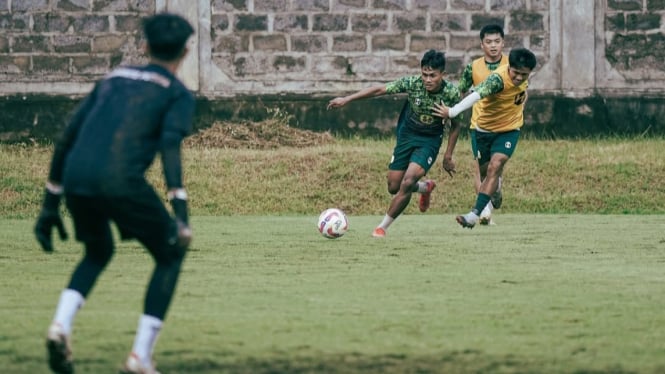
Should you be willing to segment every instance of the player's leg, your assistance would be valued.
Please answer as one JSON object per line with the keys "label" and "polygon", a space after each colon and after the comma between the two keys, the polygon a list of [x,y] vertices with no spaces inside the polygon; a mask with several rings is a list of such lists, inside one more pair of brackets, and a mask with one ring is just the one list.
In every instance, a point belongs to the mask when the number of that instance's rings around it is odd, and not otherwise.
{"label": "player's leg", "polygon": [[[502,174],[504,167],[514,152],[518,143],[520,132],[516,130],[502,133],[490,134],[484,134],[478,133],[476,142],[484,144],[485,150],[489,144],[490,159],[487,168],[487,174],[484,180],[482,181],[475,205],[472,211],[466,215],[456,217],[457,222],[464,227],[472,228],[478,220],[479,214],[491,200],[491,196],[495,193],[498,186],[499,180]],[[481,154],[480,163],[485,155]]]}
{"label": "player's leg", "polygon": [[[399,191],[400,186],[403,178],[405,174],[406,170],[395,170],[389,169],[386,176],[387,182],[388,191],[392,196],[396,195]],[[388,212],[383,218],[380,224],[373,230],[372,235],[374,237],[380,238],[385,237],[387,229],[393,222],[396,217],[391,216]],[[392,162],[391,166],[395,164]],[[394,155],[393,158],[394,161]]]}
{"label": "player's leg", "polygon": [[394,218],[400,215],[410,202],[411,196],[415,191],[427,196],[426,206],[429,207],[429,197],[435,185],[434,181],[429,180],[425,181],[419,181],[424,177],[431,166],[435,163],[440,146],[440,140],[437,138],[413,137],[411,141],[412,145],[408,165],[400,183],[399,189],[392,200],[388,211],[388,215]]}
{"label": "player's leg", "polygon": [[[476,194],[477,195],[479,191],[482,180],[486,177],[487,164],[482,165],[482,166],[478,164],[477,159],[474,163],[474,186]],[[493,206],[491,202],[487,204],[480,214],[480,218],[479,223],[482,225],[491,225],[492,221]]]}
{"label": "player's leg", "polygon": [[176,245],[177,229],[176,224],[156,193],[150,188],[134,196],[117,201],[113,219],[117,224],[123,238],[135,238],[144,245],[155,261],[155,267],[146,290],[143,313],[139,319],[138,326],[132,350],[125,363],[125,372],[134,373],[154,370],[152,359],[153,350],[164,320],[173,298],[179,277],[182,264],[187,250]]}
{"label": "player's leg", "polygon": [[474,187],[476,195],[479,191],[481,183],[484,178],[486,174],[486,166],[488,165],[484,165],[484,171],[481,171],[481,167],[477,161],[478,160],[474,159]]}
{"label": "player's leg", "polygon": [[[425,176],[436,160],[441,146],[442,136],[421,137],[416,137],[417,143],[416,142],[417,149],[412,153],[411,162],[420,166],[423,170],[421,178]],[[419,205],[419,209],[421,212],[425,212],[429,209],[432,191],[436,186],[435,180],[427,179],[428,180],[418,181],[416,192],[420,192]]]}
{"label": "player's leg", "polygon": [[482,210],[490,202],[492,194],[496,191],[502,171],[510,156],[504,153],[496,152],[492,154],[487,170],[487,174],[480,187],[479,196],[487,196],[487,201],[482,201],[484,204],[481,209],[479,203],[476,204],[474,211],[479,209]]}
{"label": "player's leg", "polygon": [[[386,175],[388,192],[393,196],[398,193],[401,185],[401,182],[406,172],[408,165],[411,151],[411,147],[406,136],[401,135],[403,129],[400,125],[402,116],[400,116],[400,121],[398,121],[397,141],[392,153],[390,162],[388,166],[388,171]],[[386,231],[396,217],[391,216],[390,214],[386,213],[381,222],[373,231],[371,236],[379,238],[385,237]]]}
{"label": "player's leg", "polygon": [[[481,187],[484,182],[482,178],[483,171],[485,171],[490,160],[492,143],[495,135],[491,133],[472,131],[470,133],[472,149],[473,154],[477,164],[481,183],[478,187],[476,206],[484,200],[484,196],[481,192]],[[465,215],[460,215],[456,217],[456,221],[463,227],[472,229],[479,220],[481,211],[485,208],[486,203],[480,210],[476,211],[475,209]]]}
{"label": "player's leg", "polygon": [[[491,151],[493,160],[488,167],[487,174],[493,173],[497,180],[489,185],[493,187],[490,189],[491,202],[495,208],[499,208],[501,206],[503,198],[501,194],[501,186],[503,179],[503,174],[506,164],[517,148],[517,143],[519,142],[520,132],[521,131],[516,130],[496,134],[498,135],[492,143],[492,147]],[[499,154],[507,156],[499,159],[499,165],[494,164],[494,154]]]}
{"label": "player's leg", "polygon": [[93,198],[67,196],[67,206],[73,218],[77,240],[83,241],[85,249],[85,255],[73,272],[67,288],[63,290],[60,296],[54,317],[47,334],[47,349],[49,357],[49,365],[55,373],[73,373],[72,353],[70,343],[73,323],[77,313],[84,303],[99,276],[108,264],[113,254],[113,241],[108,219],[104,215],[103,211],[97,210],[102,202]]}
{"label": "player's leg", "polygon": [[494,208],[500,208],[502,205],[502,201],[503,197],[502,192],[502,180],[503,176],[502,175],[498,177],[498,182],[497,187],[495,191],[492,195],[491,198],[491,204],[492,202]]}
{"label": "player's leg", "polygon": [[411,162],[408,167],[401,181],[399,190],[394,196],[392,200],[387,213],[390,217],[397,218],[409,204],[412,194],[413,193],[418,191],[418,182],[425,174],[425,169],[415,162]]}

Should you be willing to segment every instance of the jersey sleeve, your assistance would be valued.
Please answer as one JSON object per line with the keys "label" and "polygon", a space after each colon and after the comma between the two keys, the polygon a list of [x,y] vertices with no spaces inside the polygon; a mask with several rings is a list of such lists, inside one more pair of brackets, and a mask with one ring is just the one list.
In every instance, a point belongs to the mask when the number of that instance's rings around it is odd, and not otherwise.
{"label": "jersey sleeve", "polygon": [[482,82],[475,88],[475,92],[479,94],[481,98],[484,98],[502,91],[504,87],[503,80],[499,74],[492,73]]}
{"label": "jersey sleeve", "polygon": [[95,85],[92,92],[85,97],[75,110],[68,122],[62,134],[56,143],[51,162],[48,178],[51,182],[62,183],[63,172],[66,156],[76,140],[80,129],[92,107],[94,106],[97,94],[97,89],[98,85]]}
{"label": "jersey sleeve", "polygon": [[394,94],[408,92],[414,81],[414,77],[403,77],[399,79],[386,84],[386,94]]}
{"label": "jersey sleeve", "polygon": [[465,93],[472,87],[473,83],[472,70],[472,66],[471,64],[467,64],[467,65],[463,71],[460,79],[457,86],[460,93],[464,94]]}
{"label": "jersey sleeve", "polygon": [[192,123],[195,107],[195,102],[192,94],[186,91],[176,98],[165,115],[162,124],[162,129],[160,149],[166,186],[170,189],[183,188],[181,150],[181,144],[183,139],[191,133],[192,129]]}

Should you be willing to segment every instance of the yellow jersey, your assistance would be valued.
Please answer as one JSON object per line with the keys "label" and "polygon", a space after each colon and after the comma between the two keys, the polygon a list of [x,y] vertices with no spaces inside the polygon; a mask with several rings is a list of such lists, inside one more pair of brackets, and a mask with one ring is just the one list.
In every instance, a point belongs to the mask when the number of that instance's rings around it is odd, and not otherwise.
{"label": "yellow jersey", "polygon": [[[471,63],[472,81],[474,87],[478,85],[483,81],[497,68],[504,65],[508,65],[508,56],[502,55],[501,59],[498,64],[494,63],[486,63],[484,56],[479,58],[475,60]],[[470,123],[470,129],[475,129],[478,116],[478,112],[477,105],[474,105],[472,109],[472,115]]]}
{"label": "yellow jersey", "polygon": [[[523,113],[524,104],[526,97],[526,91],[528,87],[528,80],[523,81],[518,87],[514,85],[509,75],[509,65],[503,65],[495,70],[487,80],[476,90],[480,95],[482,99],[474,104],[474,115],[477,108],[476,127],[479,131],[498,132],[504,132],[518,129],[522,127],[524,122]],[[503,83],[503,88],[500,90],[495,90],[490,87],[492,81],[496,82],[498,80],[492,78],[499,78]]]}

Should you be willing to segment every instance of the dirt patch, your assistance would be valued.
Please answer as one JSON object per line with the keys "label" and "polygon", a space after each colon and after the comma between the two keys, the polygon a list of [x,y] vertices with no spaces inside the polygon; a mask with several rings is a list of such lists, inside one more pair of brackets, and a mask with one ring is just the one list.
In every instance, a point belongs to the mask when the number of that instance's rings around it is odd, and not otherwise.
{"label": "dirt patch", "polygon": [[294,128],[278,119],[269,119],[259,122],[216,122],[210,127],[202,130],[185,140],[185,146],[194,146],[216,148],[247,149],[274,149],[282,147],[307,147],[334,143],[335,139],[330,132],[317,132]]}

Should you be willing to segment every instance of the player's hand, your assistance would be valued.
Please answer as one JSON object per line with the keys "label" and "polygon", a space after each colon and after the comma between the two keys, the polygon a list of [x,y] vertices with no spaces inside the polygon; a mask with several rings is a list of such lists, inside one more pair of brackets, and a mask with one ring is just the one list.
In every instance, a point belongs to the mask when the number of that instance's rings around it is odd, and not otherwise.
{"label": "player's hand", "polygon": [[68,237],[67,233],[60,215],[57,211],[51,211],[47,209],[43,209],[37,220],[34,230],[36,238],[44,251],[49,253],[53,251],[52,232],[54,227],[57,229],[61,240],[65,241]]}
{"label": "player's hand", "polygon": [[171,204],[175,216],[176,228],[177,232],[174,242],[180,248],[184,250],[188,248],[192,240],[192,231],[188,223],[187,195],[184,189],[180,188],[181,189],[173,189],[169,192]]}
{"label": "player's hand", "polygon": [[450,157],[444,157],[442,162],[443,170],[447,172],[451,177],[454,177],[454,173],[456,173],[456,165],[454,160]]}
{"label": "player's hand", "polygon": [[176,219],[177,229],[177,242],[179,247],[186,249],[190,246],[192,240],[193,234],[191,229],[189,225],[185,223],[178,219]]}
{"label": "player's hand", "polygon": [[343,97],[338,97],[329,101],[328,105],[327,106],[327,110],[328,110],[341,107],[345,105],[347,102],[347,100]]}
{"label": "player's hand", "polygon": [[432,115],[445,119],[449,118],[449,109],[445,104],[441,103],[442,104],[434,103],[434,105],[432,109]]}

